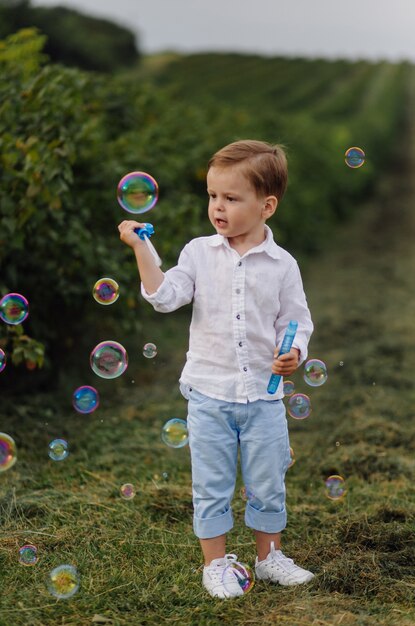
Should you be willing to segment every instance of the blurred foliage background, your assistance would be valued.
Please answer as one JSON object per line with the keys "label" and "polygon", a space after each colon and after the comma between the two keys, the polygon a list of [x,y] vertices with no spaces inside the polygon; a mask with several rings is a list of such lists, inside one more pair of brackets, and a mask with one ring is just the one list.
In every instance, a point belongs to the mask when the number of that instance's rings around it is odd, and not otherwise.
{"label": "blurred foliage background", "polygon": [[[142,57],[132,34],[123,28],[62,8],[33,8],[27,0],[0,3],[0,206],[0,295],[15,291],[28,297],[31,315],[21,328],[0,325],[0,344],[22,376],[15,378],[11,366],[3,372],[0,384],[5,388],[58,384],[62,371],[66,378],[79,353],[111,335],[130,336],[146,322],[146,307],[139,302],[137,273],[131,251],[119,243],[117,224],[127,217],[116,201],[116,185],[122,176],[132,170],[147,170],[160,184],[159,204],[145,218],[155,223],[155,241],[166,268],[174,264],[181,248],[190,238],[213,232],[206,216],[205,166],[212,153],[227,143],[240,138],[256,138],[284,144],[289,158],[289,190],[271,223],[279,243],[301,259],[319,253],[340,223],[352,215],[363,199],[369,196],[379,175],[392,166],[404,129],[403,115],[407,102],[409,63],[379,63],[275,58],[236,54],[157,55]],[[90,289],[101,276],[111,276],[120,284],[122,299],[99,316]],[[359,170],[352,170],[344,165],[344,150],[356,144],[365,150],[368,162]]]}

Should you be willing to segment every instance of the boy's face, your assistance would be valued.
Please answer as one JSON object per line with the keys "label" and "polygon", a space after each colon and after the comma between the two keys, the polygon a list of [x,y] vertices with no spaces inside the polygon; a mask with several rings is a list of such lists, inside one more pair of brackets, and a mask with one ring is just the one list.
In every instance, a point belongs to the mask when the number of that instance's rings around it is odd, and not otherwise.
{"label": "boy's face", "polygon": [[273,214],[278,200],[273,196],[268,197],[258,196],[254,188],[244,173],[240,164],[226,167],[210,167],[207,176],[207,183],[209,200],[208,211],[209,219],[218,233],[229,238],[249,235],[258,236],[263,236],[263,227],[265,220]]}

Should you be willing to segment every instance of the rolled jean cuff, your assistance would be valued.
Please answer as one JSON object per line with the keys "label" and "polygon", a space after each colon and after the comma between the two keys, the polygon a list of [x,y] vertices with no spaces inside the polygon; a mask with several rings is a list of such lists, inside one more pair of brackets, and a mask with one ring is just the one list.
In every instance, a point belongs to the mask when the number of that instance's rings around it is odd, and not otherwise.
{"label": "rolled jean cuff", "polygon": [[252,529],[268,533],[278,533],[285,529],[287,521],[287,515],[285,507],[281,512],[262,512],[254,508],[247,503],[245,511],[245,524]]}
{"label": "rolled jean cuff", "polygon": [[201,539],[209,539],[226,533],[233,528],[233,518],[231,508],[228,511],[218,516],[211,518],[199,518],[195,516],[193,518],[193,528],[196,536]]}

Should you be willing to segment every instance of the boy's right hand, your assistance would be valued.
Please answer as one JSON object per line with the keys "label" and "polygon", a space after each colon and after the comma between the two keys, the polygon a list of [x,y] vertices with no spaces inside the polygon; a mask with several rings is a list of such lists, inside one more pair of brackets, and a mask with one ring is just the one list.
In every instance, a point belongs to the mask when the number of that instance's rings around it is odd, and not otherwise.
{"label": "boy's right hand", "polygon": [[124,220],[118,225],[118,229],[120,233],[120,238],[124,243],[133,248],[141,245],[145,245],[145,243],[138,235],[134,230],[138,228],[144,228],[146,223],[140,223],[133,220]]}

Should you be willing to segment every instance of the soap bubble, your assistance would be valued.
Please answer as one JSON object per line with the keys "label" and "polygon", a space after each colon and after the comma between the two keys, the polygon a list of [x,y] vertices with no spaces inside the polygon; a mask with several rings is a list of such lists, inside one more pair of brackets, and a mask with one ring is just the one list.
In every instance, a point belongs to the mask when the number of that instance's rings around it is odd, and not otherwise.
{"label": "soap bubble", "polygon": [[92,292],[94,299],[100,304],[105,305],[109,305],[115,302],[119,297],[119,286],[117,282],[111,278],[105,277],[98,280],[94,285]]}
{"label": "soap bubble", "polygon": [[69,452],[68,448],[68,444],[65,440],[61,439],[55,439],[49,443],[49,448],[48,453],[50,458],[55,461],[62,461],[68,456]]}
{"label": "soap bubble", "polygon": [[29,544],[26,544],[19,549],[19,562],[26,566],[30,566],[36,564],[38,560],[37,552],[37,548],[33,545]]}
{"label": "soap bubble", "polygon": [[52,595],[59,599],[66,599],[71,597],[78,591],[80,579],[77,570],[73,565],[63,564],[53,569],[50,573],[48,583],[48,589]]}
{"label": "soap bubble", "polygon": [[123,177],[118,184],[117,189],[117,199],[122,208],[128,212],[136,214],[141,214],[153,208],[157,202],[158,198],[158,185],[155,179],[150,175],[144,172],[136,171],[128,174]]}
{"label": "soap bubble", "polygon": [[325,494],[329,499],[334,500],[338,500],[342,498],[345,494],[347,490],[345,486],[345,482],[344,478],[338,475],[332,475],[327,478],[325,482],[326,491]]}
{"label": "soap bubble", "polygon": [[297,393],[290,397],[287,410],[290,416],[296,419],[305,419],[310,415],[311,411],[311,404],[310,399],[306,394]]}
{"label": "soap bubble", "polygon": [[289,448],[290,456],[290,464],[289,462],[288,468],[292,467],[295,463],[296,461],[294,451],[292,447]]}
{"label": "soap bubble", "polygon": [[155,344],[151,343],[146,343],[143,347],[143,354],[145,357],[149,359],[154,358],[157,354],[157,348]]}
{"label": "soap bubble", "polygon": [[318,359],[311,359],[306,362],[304,369],[304,379],[307,384],[313,387],[317,387],[323,385],[326,381],[328,376],[327,372],[327,368],[324,362]]}
{"label": "soap bubble", "polygon": [[294,393],[295,389],[295,385],[292,381],[288,380],[283,382],[283,392],[286,397],[290,397]]}
{"label": "soap bubble", "polygon": [[74,391],[73,396],[73,405],[76,411],[83,414],[87,414],[91,413],[97,409],[99,405],[99,395],[97,390],[93,387],[86,385],[78,388]]}
{"label": "soap bubble", "polygon": [[9,293],[1,298],[0,303],[0,318],[6,323],[12,325],[17,325],[23,322],[28,317],[29,311],[29,304],[27,299],[19,293]]}
{"label": "soap bubble", "polygon": [[185,446],[188,442],[188,434],[187,425],[186,421],[178,418],[174,418],[167,421],[164,425],[162,431],[161,437],[164,443],[170,447],[177,448]]}
{"label": "soap bubble", "polygon": [[345,151],[345,163],[351,168],[355,169],[360,167],[364,164],[365,160],[365,153],[361,148],[357,147],[352,147]]}
{"label": "soap bubble", "polygon": [[223,572],[222,579],[223,585],[228,592],[232,593],[234,589],[235,578],[244,594],[248,593],[254,587],[254,575],[251,567],[245,564],[235,561],[226,566]]}
{"label": "soap bubble", "polygon": [[135,490],[134,486],[130,483],[125,483],[127,484],[123,484],[120,488],[120,493],[122,498],[128,500],[129,500],[135,497]]}
{"label": "soap bubble", "polygon": [[17,458],[17,454],[16,445],[14,441],[10,436],[5,433],[0,432],[0,472],[6,471],[12,467],[16,462]]}
{"label": "soap bubble", "polygon": [[106,379],[113,379],[123,374],[127,368],[128,364],[128,356],[124,347],[116,341],[103,341],[96,346],[91,353],[90,358],[91,367],[95,374]]}
{"label": "soap bubble", "polygon": [[0,372],[2,372],[6,366],[6,361],[7,361],[5,352],[0,348]]}

